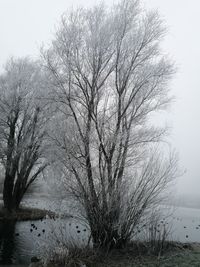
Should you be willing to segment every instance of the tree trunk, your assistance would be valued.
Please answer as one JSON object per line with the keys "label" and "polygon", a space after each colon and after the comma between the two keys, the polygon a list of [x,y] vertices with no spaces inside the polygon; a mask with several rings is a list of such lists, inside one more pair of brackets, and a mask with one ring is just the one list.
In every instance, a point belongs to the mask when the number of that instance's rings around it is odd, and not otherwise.
{"label": "tree trunk", "polygon": [[4,207],[7,211],[11,212],[13,208],[13,200],[12,196],[13,186],[13,181],[12,177],[11,177],[8,175],[6,175],[4,183],[3,194]]}
{"label": "tree trunk", "polygon": [[12,177],[11,177],[8,175],[6,175],[4,183],[3,194],[4,208],[9,212],[15,211],[18,209],[23,195],[21,191],[20,190],[20,186],[19,182],[15,184],[14,183]]}
{"label": "tree trunk", "polygon": [[100,249],[107,252],[114,248],[122,248],[126,243],[125,239],[122,238],[119,233],[117,227],[116,229],[117,222],[116,220],[113,224],[113,213],[108,214],[110,215],[105,216],[105,214],[102,214],[102,218],[101,216],[95,218],[93,217],[90,218],[89,221],[93,243],[93,247],[96,249]]}
{"label": "tree trunk", "polygon": [[125,244],[120,237],[118,231],[113,229],[109,229],[106,227],[102,227],[102,225],[99,225],[95,228],[99,230],[91,230],[91,232],[93,243],[93,247],[96,249],[100,249],[107,252],[115,248],[122,248]]}

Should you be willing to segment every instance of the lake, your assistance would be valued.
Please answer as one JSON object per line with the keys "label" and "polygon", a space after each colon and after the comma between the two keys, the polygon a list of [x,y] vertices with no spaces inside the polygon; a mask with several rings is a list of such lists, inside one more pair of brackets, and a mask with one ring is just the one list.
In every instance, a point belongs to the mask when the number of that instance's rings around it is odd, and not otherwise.
{"label": "lake", "polygon": [[[36,221],[30,221],[13,223],[13,222],[0,223],[0,254],[1,264],[25,264],[30,263],[31,257],[41,254],[45,255],[48,251],[60,245],[59,242],[62,243],[71,240],[81,246],[87,244],[90,235],[89,230],[85,224],[73,218],[61,219],[54,219],[45,218],[47,219]],[[179,207],[174,210],[172,217],[170,219],[170,223],[166,218],[164,223],[161,219],[161,223],[172,224],[172,238],[174,241],[187,242],[200,242],[200,209],[184,208]],[[24,205],[34,207],[50,209],[58,212],[63,210],[67,213],[71,213],[68,203],[64,201],[56,200],[56,199],[50,202],[43,198],[40,199],[32,198],[24,200]],[[140,232],[143,231],[141,227]]]}

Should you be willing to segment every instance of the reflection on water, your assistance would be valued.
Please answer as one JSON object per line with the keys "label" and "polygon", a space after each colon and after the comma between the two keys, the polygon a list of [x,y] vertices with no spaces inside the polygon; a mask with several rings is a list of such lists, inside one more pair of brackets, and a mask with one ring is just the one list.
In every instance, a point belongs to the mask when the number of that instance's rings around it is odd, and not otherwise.
{"label": "reflection on water", "polygon": [[0,264],[11,264],[13,263],[16,245],[15,234],[15,225],[16,225],[14,221],[3,221],[5,222],[0,222]]}

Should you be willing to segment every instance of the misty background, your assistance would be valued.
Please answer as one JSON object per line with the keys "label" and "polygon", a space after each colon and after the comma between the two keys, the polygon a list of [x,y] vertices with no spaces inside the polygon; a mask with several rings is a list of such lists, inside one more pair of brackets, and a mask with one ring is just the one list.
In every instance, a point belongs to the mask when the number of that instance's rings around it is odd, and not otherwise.
{"label": "misty background", "polygon": [[[186,170],[183,176],[178,178],[176,191],[179,196],[187,202],[187,196],[191,197],[189,202],[193,202],[200,205],[200,195],[199,191],[200,185],[200,161],[199,156],[200,144],[199,140],[200,134],[200,122],[199,118],[200,110],[199,100],[200,94],[200,53],[199,49],[200,45],[200,37],[199,32],[200,18],[199,14],[200,4],[199,0],[170,0],[166,1],[162,0],[143,0],[144,6],[149,9],[157,9],[162,18],[163,18],[168,29],[168,33],[163,44],[163,50],[169,54],[175,62],[178,70],[171,84],[171,91],[176,99],[169,111],[163,113],[159,118],[164,123],[170,125],[171,129],[169,140],[179,153],[181,170]],[[68,10],[73,6],[90,6],[102,1],[92,0],[67,0],[41,0],[43,1],[35,0],[0,0],[0,71],[9,57],[14,56],[14,57],[29,56],[37,59],[41,45],[50,43],[57,26],[64,11]],[[107,5],[118,1],[108,0]]]}

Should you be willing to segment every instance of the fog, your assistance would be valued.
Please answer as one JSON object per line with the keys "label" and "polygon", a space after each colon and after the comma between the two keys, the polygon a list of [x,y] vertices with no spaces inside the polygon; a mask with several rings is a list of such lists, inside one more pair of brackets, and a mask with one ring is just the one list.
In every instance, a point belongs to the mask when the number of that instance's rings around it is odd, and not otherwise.
{"label": "fog", "polygon": [[[199,72],[200,68],[200,40],[199,31],[200,19],[199,12],[200,4],[198,0],[170,0],[166,1],[162,0],[147,0],[141,2],[148,8],[156,8],[164,19],[168,29],[168,33],[163,44],[163,48],[165,52],[169,53],[176,63],[178,71],[171,84],[171,90],[176,99],[171,109],[162,116],[162,120],[172,126],[172,131],[169,139],[180,155],[180,168],[188,171],[177,181],[177,192],[183,194],[189,194],[198,195],[200,184],[200,171],[199,156],[200,144],[199,140],[200,132],[199,120],[200,108],[199,102],[200,92],[200,76]],[[50,43],[61,15],[64,11],[69,9],[71,6],[92,5],[101,1],[67,0],[41,0],[43,1],[35,0],[0,0],[0,34],[1,38],[0,45],[0,61],[1,71],[3,65],[10,56],[26,56],[37,57],[41,46]],[[114,1],[108,0],[108,5]]]}

